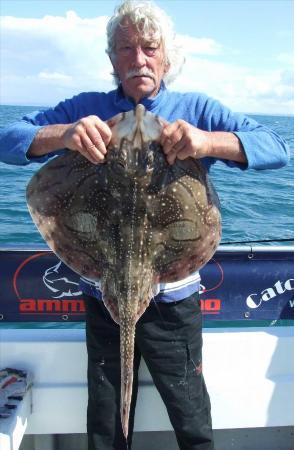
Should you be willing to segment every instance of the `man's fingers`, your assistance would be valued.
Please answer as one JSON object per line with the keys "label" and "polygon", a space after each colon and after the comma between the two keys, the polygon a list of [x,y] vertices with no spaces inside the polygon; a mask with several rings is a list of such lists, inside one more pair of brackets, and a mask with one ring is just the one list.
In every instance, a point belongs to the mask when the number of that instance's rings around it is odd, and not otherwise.
{"label": "man's fingers", "polygon": [[95,127],[88,127],[86,130],[87,135],[83,137],[89,147],[93,146],[95,147],[104,155],[107,153],[106,146],[104,141],[101,135],[97,130]]}
{"label": "man's fingers", "polygon": [[172,148],[172,152],[176,153],[177,154],[187,147],[187,139],[183,136],[176,142],[175,143]]}
{"label": "man's fingers", "polygon": [[98,118],[99,122],[94,124],[97,131],[100,135],[105,146],[106,148],[110,141],[112,136],[112,132],[110,128],[107,123],[102,121],[99,119]]}
{"label": "man's fingers", "polygon": [[64,135],[64,140],[65,146],[80,153],[93,163],[100,163],[104,161],[107,150],[107,146],[111,139],[112,134],[111,130],[107,124],[99,119],[97,116],[88,116],[71,125],[66,131]]}
{"label": "man's fingers", "polygon": [[111,139],[112,132],[108,125],[95,116],[90,116],[80,120],[83,126],[84,130],[94,145],[104,154],[106,154],[106,147],[109,143]]}
{"label": "man's fingers", "polygon": [[174,164],[177,157],[177,154],[175,152],[171,152],[173,153],[168,153],[170,154],[166,155],[166,159],[167,161],[170,165]]}
{"label": "man's fingers", "polygon": [[196,155],[192,155],[190,149],[186,147],[184,147],[181,151],[177,152],[176,157],[180,160],[184,160],[188,158],[189,157],[195,156]]}
{"label": "man's fingers", "polygon": [[[80,151],[83,155],[84,156],[92,162],[95,163],[100,163],[104,161],[106,152],[105,146],[103,143],[104,147],[102,150],[95,145],[89,137],[88,135],[85,135],[81,138],[82,148]],[[103,144],[102,140],[101,141]]]}
{"label": "man's fingers", "polygon": [[183,134],[179,122],[175,122],[171,124],[170,124],[163,128],[160,140],[160,142],[163,148],[163,150],[166,155],[173,151],[175,146],[181,141]]}

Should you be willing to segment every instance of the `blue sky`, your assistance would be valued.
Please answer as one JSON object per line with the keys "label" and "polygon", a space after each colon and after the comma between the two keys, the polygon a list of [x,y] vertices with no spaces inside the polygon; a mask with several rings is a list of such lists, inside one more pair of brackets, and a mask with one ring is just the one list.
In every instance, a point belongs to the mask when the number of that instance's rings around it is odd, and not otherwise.
{"label": "blue sky", "polygon": [[[182,73],[169,88],[184,91],[203,91],[238,111],[287,114],[294,114],[294,0],[160,0],[155,2],[166,11],[174,21],[175,29],[186,51],[186,63]],[[110,0],[1,0],[1,70],[0,100],[2,104],[52,105],[83,90],[108,90],[113,88],[110,74],[111,68],[104,52],[105,44],[105,24],[118,2]]]}

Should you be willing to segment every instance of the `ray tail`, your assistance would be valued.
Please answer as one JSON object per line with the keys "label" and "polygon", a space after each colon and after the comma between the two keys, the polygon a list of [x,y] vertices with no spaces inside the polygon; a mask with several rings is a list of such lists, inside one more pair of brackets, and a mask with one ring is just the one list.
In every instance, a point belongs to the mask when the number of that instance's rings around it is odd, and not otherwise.
{"label": "ray tail", "polygon": [[121,421],[122,425],[123,433],[127,440],[129,428],[129,420],[130,408],[132,399],[133,379],[134,351],[135,327],[135,323],[127,321],[121,321],[120,330],[121,361]]}

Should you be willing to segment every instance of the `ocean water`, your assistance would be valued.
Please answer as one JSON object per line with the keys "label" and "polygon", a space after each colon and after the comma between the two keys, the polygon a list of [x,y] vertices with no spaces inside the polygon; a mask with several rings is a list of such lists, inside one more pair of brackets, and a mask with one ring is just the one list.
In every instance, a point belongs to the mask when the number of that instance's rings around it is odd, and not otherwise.
{"label": "ocean water", "polygon": [[[220,198],[223,224],[223,233],[222,242],[249,242],[263,240],[273,240],[273,245],[294,244],[294,163],[293,158],[287,167],[277,170],[253,171],[255,170],[242,171],[230,168],[221,163],[216,164],[211,174],[212,180]],[[25,188],[30,178],[41,165],[35,163],[28,166],[16,166],[0,163],[0,245],[11,244],[22,244],[27,245],[44,243],[32,221],[27,209],[25,197]],[[288,116],[279,116],[253,115],[256,120],[278,132],[289,144],[292,156],[294,156],[294,117]],[[20,119],[23,115],[39,108],[26,106],[0,106],[0,128]],[[284,239],[293,239],[293,242],[279,242]]]}

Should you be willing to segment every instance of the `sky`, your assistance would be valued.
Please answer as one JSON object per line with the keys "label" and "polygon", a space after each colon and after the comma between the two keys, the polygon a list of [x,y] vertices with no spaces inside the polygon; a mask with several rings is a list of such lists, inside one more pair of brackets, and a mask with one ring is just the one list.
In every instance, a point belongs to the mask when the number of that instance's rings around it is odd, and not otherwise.
{"label": "sky", "polygon": [[[219,100],[235,111],[250,113],[281,114],[294,114],[294,0],[158,0],[156,4],[166,11],[173,21],[178,41],[183,46],[186,62],[181,73],[168,88],[179,91],[201,91]],[[52,106],[83,91],[108,91],[114,89],[111,73],[111,66],[105,51],[106,44],[105,31],[106,23],[119,1],[107,0],[0,0],[1,29],[0,40],[0,104]]]}

